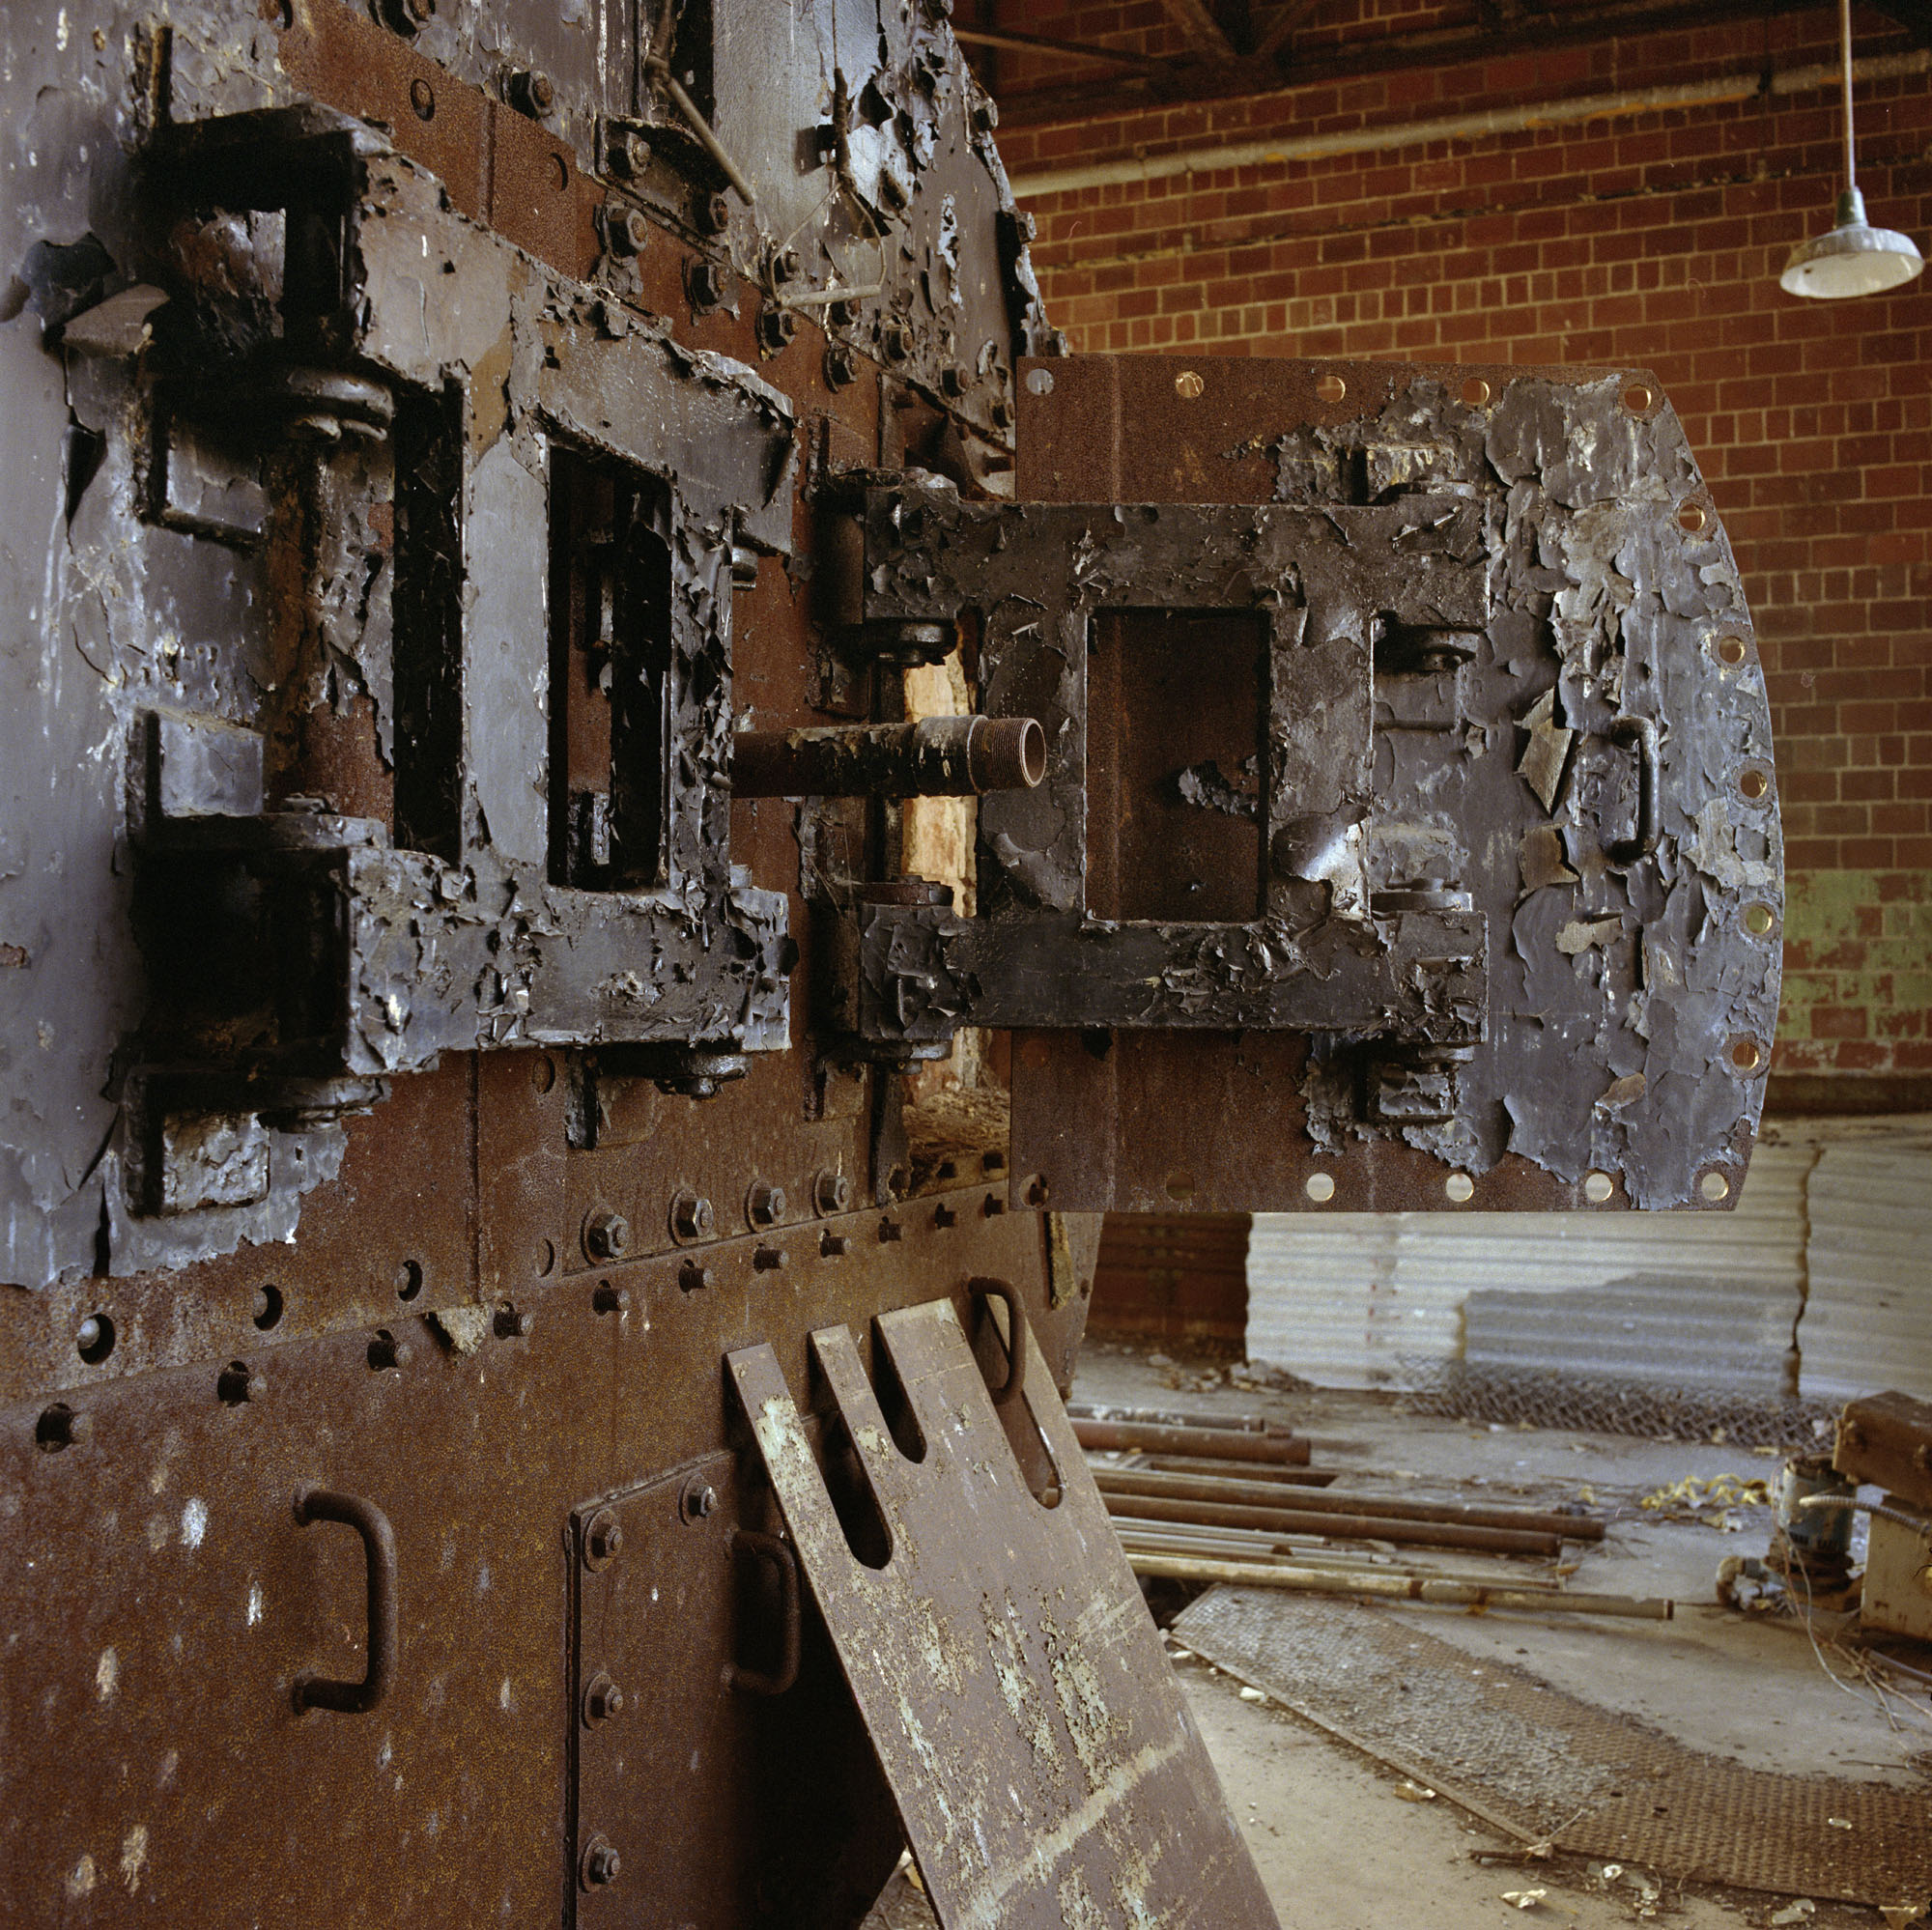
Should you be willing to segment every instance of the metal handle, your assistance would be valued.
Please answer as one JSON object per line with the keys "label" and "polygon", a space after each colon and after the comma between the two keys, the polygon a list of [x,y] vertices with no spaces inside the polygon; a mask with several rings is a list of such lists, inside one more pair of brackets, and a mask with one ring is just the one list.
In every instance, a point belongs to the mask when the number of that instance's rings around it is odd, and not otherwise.
{"label": "metal handle", "polygon": [[1653,855],[1659,839],[1658,818],[1660,782],[1657,732],[1652,720],[1625,715],[1613,721],[1606,735],[1611,743],[1637,751],[1638,798],[1635,829],[1634,837],[1608,845],[1605,854],[1610,863],[1627,866]]}
{"label": "metal handle", "polygon": [[393,1530],[386,1517],[375,1504],[360,1498],[316,1488],[302,1488],[295,1494],[295,1512],[298,1522],[335,1521],[355,1528],[366,1552],[368,1672],[360,1682],[327,1678],[307,1669],[296,1676],[293,1697],[298,1711],[312,1708],[357,1714],[375,1710],[385,1697],[395,1678],[399,1644],[396,1595],[397,1556]]}
{"label": "metal handle", "polygon": [[998,1388],[989,1390],[995,1406],[1007,1406],[1018,1396],[1023,1387],[1027,1353],[1027,1320],[1024,1307],[1015,1290],[1006,1282],[987,1278],[975,1278],[969,1282],[969,1290],[977,1298],[995,1297],[1005,1304],[1009,1318],[1007,1343],[1009,1353],[1009,1369],[1006,1378]]}
{"label": "metal handle", "polygon": [[738,1528],[731,1535],[732,1553],[767,1563],[778,1573],[781,1589],[781,1649],[779,1670],[769,1674],[743,1668],[734,1662],[726,1665],[726,1681],[731,1688],[765,1696],[782,1695],[796,1684],[800,1669],[802,1631],[799,1573],[795,1551],[788,1543],[774,1535]]}

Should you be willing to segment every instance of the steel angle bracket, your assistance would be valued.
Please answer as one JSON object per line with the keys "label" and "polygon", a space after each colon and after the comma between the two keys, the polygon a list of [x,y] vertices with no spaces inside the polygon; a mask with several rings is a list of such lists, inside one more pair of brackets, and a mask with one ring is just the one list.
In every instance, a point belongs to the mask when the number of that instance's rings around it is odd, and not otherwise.
{"label": "steel angle bracket", "polygon": [[1060,1930],[1064,1924],[1274,1930],[1276,1920],[1030,1331],[1021,1401],[1057,1475],[1058,1503],[1045,1506],[1028,1487],[951,1299],[880,1315],[878,1340],[900,1381],[923,1455],[914,1461],[896,1444],[847,1326],[815,1330],[810,1344],[890,1543],[881,1567],[855,1556],[773,1348],[761,1343],[726,1358],[800,1560],[896,1802],[925,1887],[946,1930]]}

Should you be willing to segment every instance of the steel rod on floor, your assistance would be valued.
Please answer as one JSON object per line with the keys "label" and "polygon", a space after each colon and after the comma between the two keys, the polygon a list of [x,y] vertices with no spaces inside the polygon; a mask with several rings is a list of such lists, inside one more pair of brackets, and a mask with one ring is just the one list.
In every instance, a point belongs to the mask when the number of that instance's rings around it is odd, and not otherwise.
{"label": "steel rod on floor", "polygon": [[1395,1573],[1379,1575],[1354,1571],[1128,1551],[1132,1571],[1145,1577],[1263,1587],[1320,1594],[1369,1596],[1444,1605],[1546,1613],[1564,1612],[1667,1621],[1674,1618],[1674,1603],[1668,1599],[1527,1590]]}
{"label": "steel rod on floor", "polygon": [[1605,1531],[1602,1520],[1542,1511],[1474,1506],[1455,1502],[1412,1500],[1398,1497],[1328,1490],[1296,1493],[1291,1500],[1269,1483],[1125,1468],[1095,1467],[1093,1472],[1102,1494],[1138,1495],[1278,1508],[1286,1505],[1304,1513],[1329,1513],[1542,1532],[1577,1542],[1602,1542]]}
{"label": "steel rod on floor", "polygon": [[1304,1436],[1261,1434],[1235,1430],[1211,1430],[1151,1424],[1073,1420],[1076,1438],[1088,1450],[1142,1452],[1290,1464],[1306,1464],[1310,1459],[1310,1444]]}
{"label": "steel rod on floor", "polygon": [[1289,1434],[1290,1430],[1275,1428],[1262,1415],[1249,1413],[1219,1414],[1202,1410],[1070,1402],[1065,1405],[1067,1415],[1078,1421],[1181,1427],[1221,1432]]}
{"label": "steel rod on floor", "polygon": [[1562,1539],[1554,1533],[1346,1514],[1318,1514],[1278,1507],[1259,1507],[1139,1495],[1114,1495],[1102,1493],[1111,1515],[1204,1525],[1262,1528],[1283,1533],[1550,1557],[1561,1552]]}

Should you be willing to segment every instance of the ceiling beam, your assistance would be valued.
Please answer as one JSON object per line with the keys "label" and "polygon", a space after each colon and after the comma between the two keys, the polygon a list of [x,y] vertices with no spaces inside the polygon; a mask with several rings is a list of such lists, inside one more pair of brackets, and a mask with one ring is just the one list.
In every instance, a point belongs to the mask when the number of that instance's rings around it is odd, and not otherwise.
{"label": "ceiling beam", "polygon": [[1190,50],[1212,59],[1226,60],[1236,57],[1236,51],[1224,29],[1206,0],[1159,0],[1163,11],[1174,25],[1183,34]]}
{"label": "ceiling beam", "polygon": [[1151,71],[1164,71],[1172,65],[1169,61],[1131,50],[1105,47],[1000,29],[968,26],[954,22],[953,37],[960,43],[1023,52],[1048,53]]}
{"label": "ceiling beam", "polygon": [[1877,10],[1906,29],[1918,46],[1932,45],[1932,5],[1925,0],[1874,0]]}

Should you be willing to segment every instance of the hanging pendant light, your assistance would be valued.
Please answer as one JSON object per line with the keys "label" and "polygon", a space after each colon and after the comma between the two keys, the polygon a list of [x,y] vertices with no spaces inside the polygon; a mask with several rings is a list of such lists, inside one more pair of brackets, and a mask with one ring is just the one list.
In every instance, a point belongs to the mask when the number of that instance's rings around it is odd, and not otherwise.
{"label": "hanging pendant light", "polygon": [[1789,294],[1815,298],[1839,298],[1889,291],[1918,276],[1925,266],[1918,248],[1908,235],[1868,225],[1862,197],[1856,184],[1853,124],[1853,68],[1849,0],[1840,0],[1846,186],[1837,198],[1836,225],[1824,236],[1800,243],[1793,251],[1780,278],[1780,287]]}

